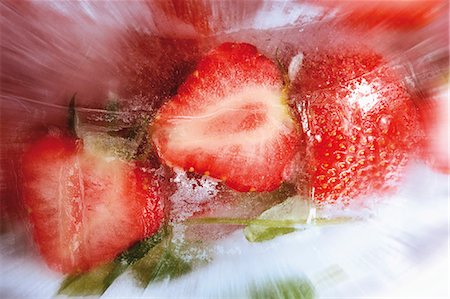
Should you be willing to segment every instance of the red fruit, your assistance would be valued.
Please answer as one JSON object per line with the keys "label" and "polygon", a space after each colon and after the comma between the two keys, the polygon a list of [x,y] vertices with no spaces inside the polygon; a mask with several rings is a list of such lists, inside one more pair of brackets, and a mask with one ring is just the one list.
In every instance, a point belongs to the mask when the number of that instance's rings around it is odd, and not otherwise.
{"label": "red fruit", "polygon": [[85,271],[97,265],[111,260],[134,243],[154,233],[160,226],[164,214],[157,181],[153,174],[144,171],[118,159],[100,156],[83,148],[82,141],[67,137],[47,136],[33,144],[23,156],[23,191],[24,203],[29,213],[29,218],[33,228],[33,236],[43,257],[51,268],[66,273]]}
{"label": "red fruit", "polygon": [[419,103],[421,117],[426,135],[425,142],[425,151],[423,157],[426,162],[434,169],[443,173],[450,174],[449,145],[450,136],[449,129],[449,120],[448,113],[449,109],[448,96],[448,83],[442,86],[433,96],[426,99],[422,99]]}
{"label": "red fruit", "polygon": [[353,198],[380,193],[391,189],[400,178],[403,170],[415,147],[419,144],[421,132],[418,122],[418,113],[405,87],[396,73],[383,60],[381,56],[369,49],[344,47],[321,49],[304,53],[303,63],[293,83],[291,92],[299,121],[302,125],[307,139],[307,170],[310,175],[310,184],[314,191],[314,198],[318,203],[333,202],[339,199],[346,201]]}
{"label": "red fruit", "polygon": [[431,22],[448,10],[446,1],[438,0],[403,0],[401,1],[361,1],[337,2],[333,4],[339,7],[342,15],[337,17],[344,25],[369,29],[377,27],[405,30],[415,29],[423,27]]}
{"label": "red fruit", "polygon": [[294,153],[297,142],[295,125],[289,114],[283,90],[283,82],[281,74],[273,62],[258,52],[254,46],[246,44],[225,43],[212,51],[201,60],[196,69],[179,88],[178,94],[159,110],[154,123],[152,137],[161,158],[169,165],[200,173],[206,173],[214,178],[223,180],[227,186],[240,191],[269,191],[277,188],[282,180],[282,172],[286,164]]}
{"label": "red fruit", "polygon": [[118,91],[119,96],[132,100],[132,105],[138,105],[144,103],[154,109],[157,110],[166,99],[175,95],[178,87],[193,69],[200,56],[199,41],[191,39],[162,38],[148,33],[133,30],[129,30],[125,32],[119,49],[120,59],[117,65],[117,77],[120,83]]}
{"label": "red fruit", "polygon": [[235,28],[244,23],[254,16],[262,5],[261,1],[223,1],[219,2],[214,0],[199,1],[195,0],[180,1],[176,0],[154,0],[149,2],[149,7],[153,14],[158,31],[167,34],[191,34],[212,35],[231,30],[229,29]]}

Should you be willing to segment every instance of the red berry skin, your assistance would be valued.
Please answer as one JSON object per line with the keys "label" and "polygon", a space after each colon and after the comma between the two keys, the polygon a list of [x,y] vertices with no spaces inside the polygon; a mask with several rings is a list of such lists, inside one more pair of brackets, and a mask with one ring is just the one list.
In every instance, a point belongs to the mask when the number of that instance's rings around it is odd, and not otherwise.
{"label": "red berry skin", "polygon": [[297,127],[289,112],[284,93],[282,75],[276,65],[266,57],[259,53],[254,46],[243,43],[224,43],[202,58],[194,71],[179,88],[177,94],[159,110],[151,129],[152,139],[162,160],[170,166],[207,175],[223,181],[229,187],[238,191],[272,191],[281,185],[283,170],[296,151],[298,140]]}
{"label": "red berry skin", "polygon": [[324,4],[333,9],[337,23],[352,28],[371,30],[375,29],[408,31],[420,29],[424,27],[443,15],[448,11],[448,1],[436,0],[405,0],[401,1],[335,1]]}
{"label": "red berry skin", "polygon": [[420,109],[421,122],[425,132],[425,137],[423,141],[423,152],[421,157],[427,165],[436,171],[446,174],[450,174],[450,163],[449,144],[450,136],[449,127],[450,127],[448,111],[449,111],[448,94],[449,91],[447,82],[432,94],[418,101],[418,106]]}
{"label": "red berry skin", "polygon": [[298,121],[302,124],[307,141],[306,158],[306,170],[309,174],[309,182],[315,201],[320,204],[341,201],[346,202],[358,197],[382,194],[396,186],[401,178],[408,160],[412,157],[423,135],[418,123],[418,111],[401,79],[379,54],[363,47],[353,48],[345,46],[341,48],[317,49],[304,53],[303,63],[292,84],[291,97]]}
{"label": "red berry skin", "polygon": [[148,6],[154,17],[159,31],[164,34],[173,34],[196,35],[209,36],[222,33],[236,27],[250,19],[256,15],[263,3],[259,1],[225,1],[219,2],[212,0],[203,1],[191,0],[186,1],[168,0],[152,0]]}
{"label": "red berry skin", "polygon": [[171,38],[164,38],[156,35],[135,30],[129,30],[123,33],[123,38],[118,49],[119,56],[116,66],[116,77],[119,81],[117,92],[119,96],[129,100],[132,105],[145,105],[155,111],[159,108],[164,101],[176,94],[177,88],[193,70],[197,61],[200,57],[200,41],[193,39]]}
{"label": "red berry skin", "polygon": [[29,217],[35,242],[43,258],[52,269],[65,273],[76,273],[86,271],[98,265],[112,260],[121,252],[140,240],[155,233],[159,228],[164,217],[163,203],[159,195],[158,183],[153,175],[117,159],[108,160],[84,150],[81,141],[70,137],[54,136],[46,136],[30,146],[22,160],[23,184],[23,201]]}

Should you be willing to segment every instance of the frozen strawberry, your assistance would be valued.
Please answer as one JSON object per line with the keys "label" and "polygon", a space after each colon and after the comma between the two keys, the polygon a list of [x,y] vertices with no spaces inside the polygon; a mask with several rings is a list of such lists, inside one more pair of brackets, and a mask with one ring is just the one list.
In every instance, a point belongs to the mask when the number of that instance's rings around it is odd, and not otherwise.
{"label": "frozen strawberry", "polygon": [[405,0],[401,1],[352,1],[330,2],[331,6],[336,6],[339,10],[337,20],[343,24],[351,27],[371,29],[378,27],[383,28],[403,30],[409,30],[423,27],[430,23],[443,14],[448,10],[448,2],[440,0]]}
{"label": "frozen strawberry", "polygon": [[118,90],[119,96],[131,100],[133,105],[136,106],[143,102],[155,109],[159,108],[165,99],[176,94],[177,87],[184,81],[187,76],[195,67],[196,63],[200,57],[200,49],[198,40],[190,39],[164,38],[147,33],[135,30],[127,30],[124,34],[118,51],[120,55],[119,61],[116,65],[116,73],[120,83]]}
{"label": "frozen strawberry", "polygon": [[304,53],[300,69],[296,74],[291,91],[298,119],[302,126],[307,138],[307,161],[306,166],[314,198],[318,203],[333,202],[339,199],[346,201],[357,197],[378,194],[391,189],[397,183],[408,160],[418,145],[421,138],[421,131],[418,122],[418,112],[399,76],[385,62],[381,56],[367,48],[342,46],[341,48],[318,48]]}
{"label": "frozen strawberry", "polygon": [[262,5],[261,1],[226,1],[218,2],[214,0],[198,1],[154,0],[147,3],[153,14],[158,31],[167,34],[173,32],[180,34],[189,34],[212,35],[223,32],[228,31],[232,28],[239,27],[240,24],[248,20],[254,16]]}
{"label": "frozen strawberry", "polygon": [[448,98],[449,86],[448,82],[434,91],[433,95],[419,101],[418,102],[422,122],[426,135],[424,141],[424,152],[423,157],[426,163],[436,170],[448,174],[450,173],[449,148],[449,142],[450,138],[449,129],[449,119],[448,115],[449,107]]}
{"label": "frozen strawberry", "polygon": [[87,270],[99,264],[109,261],[132,244],[157,231],[163,219],[163,204],[160,194],[160,188],[155,175],[116,158],[104,156],[84,147],[82,140],[69,137],[48,135],[31,145],[23,157],[23,198],[33,229],[34,239],[43,257],[51,268],[66,273],[73,273]]}
{"label": "frozen strawberry", "polygon": [[207,175],[225,182],[227,186],[239,191],[270,191],[281,185],[283,169],[294,153],[297,143],[296,127],[288,111],[281,73],[273,62],[258,52],[254,46],[248,44],[226,43],[213,50],[200,61],[196,69],[180,87],[176,96],[160,109],[152,128],[152,138],[160,156],[168,165]]}

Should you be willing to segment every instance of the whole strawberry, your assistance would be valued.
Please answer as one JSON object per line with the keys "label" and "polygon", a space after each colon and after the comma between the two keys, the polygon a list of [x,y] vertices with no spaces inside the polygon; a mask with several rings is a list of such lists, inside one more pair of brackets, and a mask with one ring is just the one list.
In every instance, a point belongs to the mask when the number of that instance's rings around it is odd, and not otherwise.
{"label": "whole strawberry", "polygon": [[309,182],[314,200],[319,203],[333,203],[339,200],[344,202],[357,197],[379,194],[391,189],[397,184],[413,151],[420,141],[421,130],[418,124],[418,112],[400,78],[380,55],[364,47],[351,48],[343,44],[343,47],[317,48],[303,53],[302,63],[292,83],[291,94],[292,104],[307,139],[306,160],[306,171],[309,175]]}

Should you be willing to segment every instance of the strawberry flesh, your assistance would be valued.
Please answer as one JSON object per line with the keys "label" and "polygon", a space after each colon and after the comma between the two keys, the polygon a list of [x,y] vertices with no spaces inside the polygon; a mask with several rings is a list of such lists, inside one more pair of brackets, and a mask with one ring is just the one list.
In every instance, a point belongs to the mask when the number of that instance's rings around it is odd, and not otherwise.
{"label": "strawberry flesh", "polygon": [[121,252],[137,241],[156,232],[160,225],[164,214],[157,181],[153,175],[118,159],[106,159],[82,148],[82,142],[73,138],[56,136],[47,136],[33,144],[23,157],[23,191],[24,203],[29,213],[29,218],[33,228],[33,236],[43,257],[51,268],[66,273],[73,273],[85,271],[95,266],[111,260]]}
{"label": "strawberry flesh", "polygon": [[254,46],[247,44],[225,43],[212,51],[201,60],[196,69],[180,87],[176,96],[160,109],[154,122],[152,138],[161,158],[169,165],[200,173],[205,173],[216,179],[224,180],[227,186],[239,191],[268,191],[276,189],[282,183],[282,173],[285,166],[294,153],[297,145],[297,136],[295,124],[291,118],[284,97],[282,76],[277,67],[267,58],[258,52]]}

